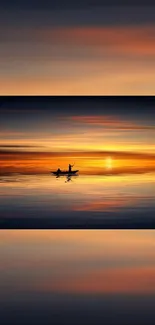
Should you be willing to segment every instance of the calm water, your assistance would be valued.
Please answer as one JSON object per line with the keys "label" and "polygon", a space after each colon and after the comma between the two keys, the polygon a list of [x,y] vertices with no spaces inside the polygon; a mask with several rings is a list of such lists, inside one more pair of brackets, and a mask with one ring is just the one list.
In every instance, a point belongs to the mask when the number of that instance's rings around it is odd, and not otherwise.
{"label": "calm water", "polygon": [[85,325],[117,325],[150,325],[155,324],[155,231],[151,230],[0,230],[0,254],[1,258],[0,269],[0,306],[1,324],[10,325],[15,324],[22,325],[44,325],[51,324],[62,325],[66,324]]}
{"label": "calm water", "polygon": [[155,174],[140,174],[138,175],[114,176],[82,176],[73,177],[69,180],[64,177],[57,178],[50,175],[39,175],[28,176],[24,175],[4,176],[0,176],[0,227],[3,228],[155,228]]}

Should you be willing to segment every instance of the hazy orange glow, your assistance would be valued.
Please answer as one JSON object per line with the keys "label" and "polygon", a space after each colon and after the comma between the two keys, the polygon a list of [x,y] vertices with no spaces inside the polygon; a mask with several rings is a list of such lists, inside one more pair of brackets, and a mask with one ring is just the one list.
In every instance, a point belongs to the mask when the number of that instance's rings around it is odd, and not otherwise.
{"label": "hazy orange glow", "polygon": [[[66,106],[66,100],[59,103],[60,98],[51,97],[51,99],[45,99],[45,103],[36,98],[36,103],[30,100],[28,104],[26,101],[11,110],[9,104],[2,102],[2,112],[0,149],[1,169],[0,174],[9,172],[30,173],[49,173],[49,171],[59,168],[67,171],[69,163],[74,164],[81,174],[105,174],[109,172],[113,174],[151,172],[155,171],[155,148],[154,137],[155,133],[153,100],[148,99],[145,103],[140,99],[138,104],[137,99],[132,101],[123,99],[123,105],[120,100],[119,107],[116,99],[99,98],[100,104],[96,98],[96,105],[94,100],[80,98],[81,103],[70,97]],[[139,112],[135,110],[137,106],[140,108]],[[125,112],[125,104],[129,110]],[[118,113],[114,110],[117,105]],[[149,114],[147,114],[147,104],[148,106]],[[71,111],[71,105],[75,109]],[[96,106],[96,112],[94,112]]]}
{"label": "hazy orange glow", "polygon": [[68,162],[76,162],[76,166],[80,171],[80,173],[93,174],[103,174],[109,171],[114,174],[121,173],[127,173],[144,172],[155,171],[155,158],[149,155],[139,156],[135,153],[135,159],[133,154],[130,156],[123,153],[121,155],[114,152],[110,158],[106,153],[79,153],[74,152],[66,153],[35,153],[24,153],[22,154],[13,152],[9,154],[1,154],[1,168],[0,173],[10,172],[39,173],[49,173],[50,170],[54,170],[58,168],[58,165],[62,169],[68,169]]}
{"label": "hazy orange glow", "polygon": [[133,204],[134,203],[135,203],[142,200],[144,198],[142,197],[132,197],[132,196],[129,198],[121,198],[123,199],[117,198],[113,199],[113,197],[111,200],[107,200],[105,197],[103,203],[103,199],[96,199],[90,203],[76,207],[73,207],[73,210],[78,211],[98,211],[103,212],[101,211],[115,212],[121,210],[122,207],[132,206]]}
{"label": "hazy orange glow", "polygon": [[81,276],[73,276],[73,278],[63,279],[65,280],[60,280],[56,283],[51,283],[48,281],[37,286],[37,291],[47,292],[54,291],[59,292],[82,293],[103,293],[101,294],[110,293],[146,293],[155,293],[155,268],[147,268],[135,268],[107,269],[102,271],[98,271],[93,273],[87,273]]}
{"label": "hazy orange glow", "polygon": [[[104,95],[128,95],[154,95],[155,71],[155,66],[150,67],[140,64],[137,67],[137,63],[132,62],[132,64],[128,62],[126,63],[121,61],[116,63],[117,64],[106,62],[106,66],[108,70],[105,78],[105,66],[103,62],[99,63],[90,62],[86,64],[75,62],[73,66],[69,66],[72,72],[73,76],[61,76],[61,78],[52,77],[45,77],[40,74],[39,78],[35,78],[32,73],[31,77],[23,76],[10,76],[8,80],[5,76],[0,81],[1,95],[73,95]],[[58,66],[62,65],[62,69],[67,66],[66,62],[62,64],[59,61],[54,63]],[[114,65],[113,72],[110,65]],[[79,76],[79,70],[81,70],[81,76]],[[85,69],[85,73],[83,76],[82,73]],[[97,71],[95,73],[91,70]],[[90,75],[88,77],[88,70]]]}
{"label": "hazy orange glow", "polygon": [[[27,286],[21,283],[25,290],[35,290],[38,292],[56,292],[81,293],[85,294],[90,293],[105,293],[111,294],[115,293],[142,294],[155,293],[155,267],[154,260],[155,236],[154,231],[145,231],[109,230],[105,231],[101,230],[75,230],[69,231],[59,230],[25,230],[11,231],[5,230],[0,232],[0,247],[7,253],[3,255],[3,262],[1,266],[1,270],[10,269],[15,268],[16,272],[20,272],[23,280],[25,275],[29,273],[29,282]],[[11,283],[12,287],[17,286],[16,289],[21,290],[21,285],[19,277],[17,283]],[[12,246],[12,255],[7,255]],[[40,273],[38,270],[42,270],[42,266],[44,271]],[[24,256],[22,249],[24,246]],[[44,272],[48,269],[48,273]]]}
{"label": "hazy orange glow", "polygon": [[[141,25],[141,26],[87,27],[57,27],[50,29],[43,28],[32,30],[28,29],[25,36],[29,39],[33,39],[40,47],[42,53],[36,57],[31,49],[32,45],[28,43],[30,53],[27,58],[17,53],[16,58],[20,63],[14,69],[14,57],[12,53],[12,43],[9,45],[10,49],[4,61],[9,62],[10,68],[8,72],[1,75],[0,82],[0,89],[1,95],[33,95],[68,95],[91,95],[95,94],[100,95],[104,94],[111,95],[117,94],[124,95],[131,94],[154,95],[155,69],[154,59],[155,51],[155,46],[152,35],[155,33],[155,26]],[[56,52],[53,56],[51,52],[50,46],[53,46]],[[19,37],[17,29],[13,33]]]}
{"label": "hazy orange glow", "polygon": [[115,27],[84,27],[60,28],[52,30],[44,30],[40,31],[39,38],[50,41],[51,37],[57,43],[61,41],[62,43],[67,44],[77,45],[90,46],[95,47],[95,50],[100,49],[105,49],[109,52],[114,51],[113,54],[124,53],[128,55],[134,54],[135,55],[155,55],[155,46],[152,40],[149,36],[155,33],[155,26],[141,26],[119,27],[115,26]]}
{"label": "hazy orange glow", "polygon": [[98,116],[92,115],[93,116],[88,115],[84,116],[76,115],[78,116],[72,116],[70,119],[76,122],[76,121],[82,123],[95,126],[103,126],[107,127],[111,129],[125,130],[154,130],[155,132],[155,126],[151,126],[138,124],[134,123],[136,122],[124,120],[119,117],[110,115],[109,116],[105,115],[107,116],[100,115],[102,116],[96,115]]}

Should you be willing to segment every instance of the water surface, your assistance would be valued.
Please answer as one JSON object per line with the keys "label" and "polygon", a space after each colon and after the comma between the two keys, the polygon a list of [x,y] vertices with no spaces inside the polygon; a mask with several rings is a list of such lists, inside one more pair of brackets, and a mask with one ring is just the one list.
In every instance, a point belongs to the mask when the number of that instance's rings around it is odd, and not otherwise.
{"label": "water surface", "polygon": [[67,324],[84,325],[114,325],[118,324],[123,325],[151,325],[155,323],[155,314],[154,310],[155,300],[155,231],[148,230],[28,230],[0,230],[0,254],[1,258],[0,269],[0,307],[1,323],[6,325],[19,324],[27,325],[31,324],[42,325],[54,324],[61,325]]}
{"label": "water surface", "polygon": [[50,175],[23,175],[1,176],[0,179],[0,227],[3,228],[155,228],[155,173],[146,174],[97,176],[88,176],[82,175],[68,179],[64,177],[57,178]]}

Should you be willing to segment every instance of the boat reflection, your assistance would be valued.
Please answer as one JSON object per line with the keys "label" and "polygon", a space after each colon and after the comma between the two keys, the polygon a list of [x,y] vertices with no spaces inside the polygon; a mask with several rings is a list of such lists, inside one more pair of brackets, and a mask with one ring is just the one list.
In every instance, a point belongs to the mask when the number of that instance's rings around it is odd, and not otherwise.
{"label": "boat reflection", "polygon": [[[65,178],[66,178],[65,183],[72,181],[74,181],[72,180],[76,178],[80,175],[75,175],[67,174]],[[64,175],[60,175],[60,174],[56,176],[56,178],[60,178],[64,177]]]}

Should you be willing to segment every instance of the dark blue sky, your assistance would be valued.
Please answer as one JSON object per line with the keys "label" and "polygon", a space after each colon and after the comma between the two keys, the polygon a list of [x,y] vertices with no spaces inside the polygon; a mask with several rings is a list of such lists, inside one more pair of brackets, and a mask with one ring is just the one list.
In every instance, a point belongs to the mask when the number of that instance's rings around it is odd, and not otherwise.
{"label": "dark blue sky", "polygon": [[155,118],[155,97],[151,96],[146,96],[142,97],[138,96],[96,96],[54,96],[53,97],[47,96],[41,96],[37,97],[33,96],[26,97],[28,96],[2,96],[0,99],[0,110],[1,122],[4,118],[9,119],[9,114],[17,115],[22,113],[30,114],[30,119],[34,114],[34,118],[39,112],[46,115],[50,113],[52,117],[59,114],[85,114],[89,115],[94,114],[111,114],[122,115],[127,117],[140,118],[138,119],[144,118],[144,122],[148,118],[153,122]]}
{"label": "dark blue sky", "polygon": [[125,0],[127,1],[119,0],[80,0],[76,1],[68,0],[59,0],[55,1],[47,0],[26,0],[28,1],[16,0],[13,1],[9,0],[1,1],[1,7],[4,8],[23,9],[27,8],[32,9],[42,8],[41,9],[49,8],[47,9],[53,9],[58,8],[56,9],[67,8],[72,9],[81,8],[97,7],[112,6],[110,5],[118,6],[122,5],[126,6],[135,5],[141,6],[143,5],[147,6],[149,5],[153,5],[153,1],[147,0],[149,1],[143,0],[144,1],[134,0]]}
{"label": "dark blue sky", "polygon": [[[55,2],[51,1],[46,1],[41,4],[37,1],[17,2],[7,1],[1,4],[1,13],[0,13],[2,28],[8,24],[14,26],[28,27],[51,26],[82,26],[89,25],[87,26],[122,25],[126,25],[149,24],[153,24],[155,20],[155,5],[149,5],[149,1],[144,5],[137,5],[135,1],[130,1],[126,2],[126,5],[113,5],[114,1],[113,0],[107,1],[107,5],[104,4],[99,6],[96,0],[93,5],[88,5],[86,1],[71,2],[69,1],[65,2],[60,0]],[[34,4],[37,2],[37,5]]]}

